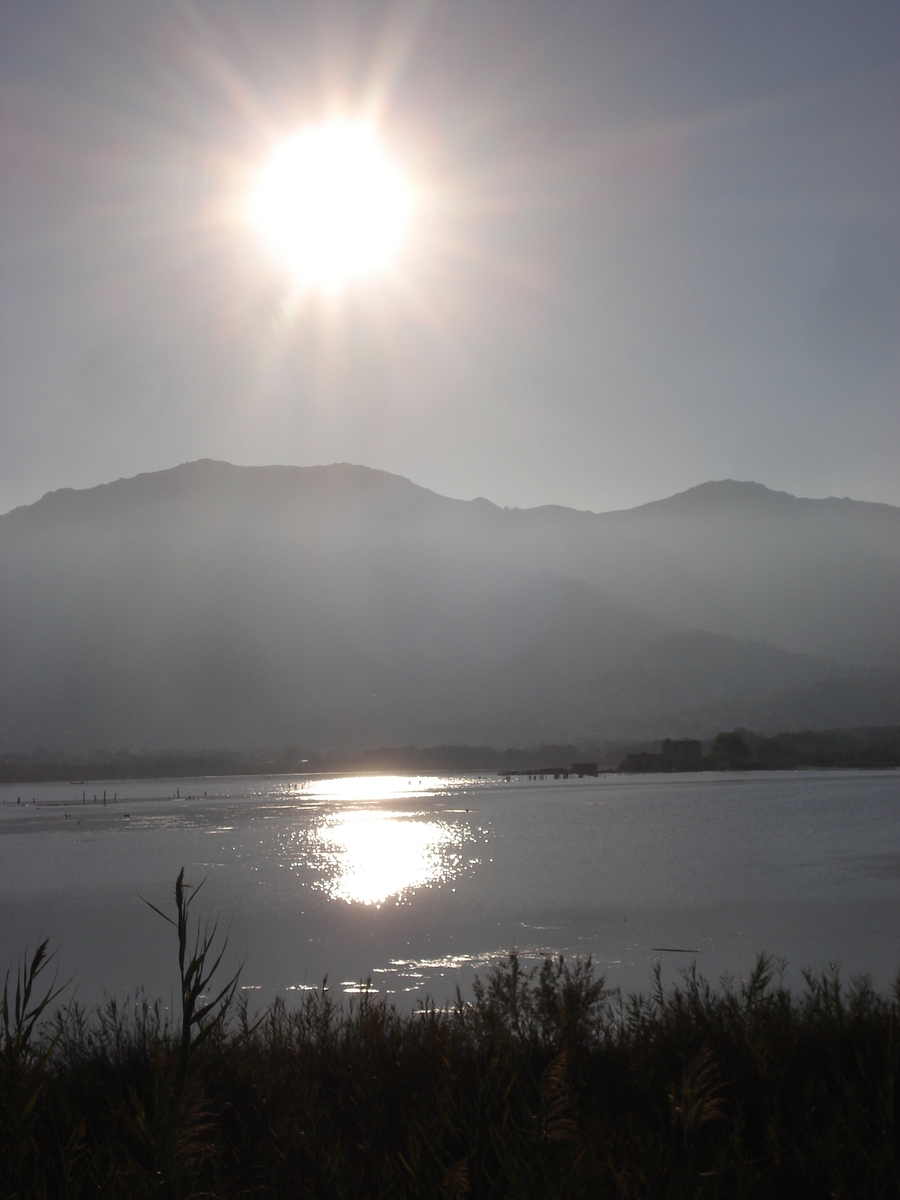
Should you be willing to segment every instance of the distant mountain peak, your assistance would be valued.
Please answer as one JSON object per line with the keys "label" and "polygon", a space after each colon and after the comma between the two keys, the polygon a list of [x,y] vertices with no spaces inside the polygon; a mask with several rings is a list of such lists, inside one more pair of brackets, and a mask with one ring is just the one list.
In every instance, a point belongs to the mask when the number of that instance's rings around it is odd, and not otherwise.
{"label": "distant mountain peak", "polygon": [[801,502],[797,497],[789,493],[771,489],[757,482],[724,479],[716,481],[708,481],[666,498],[645,504],[628,511],[635,512],[662,511],[699,513],[703,512],[744,510],[748,512],[764,512],[782,511]]}

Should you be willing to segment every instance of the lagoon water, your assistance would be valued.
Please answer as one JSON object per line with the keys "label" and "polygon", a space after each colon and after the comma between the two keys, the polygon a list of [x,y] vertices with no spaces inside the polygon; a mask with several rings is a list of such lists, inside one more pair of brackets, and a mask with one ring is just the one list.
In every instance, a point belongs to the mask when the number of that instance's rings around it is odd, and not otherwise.
{"label": "lagoon water", "polygon": [[611,987],[648,991],[657,962],[667,983],[693,962],[710,979],[745,975],[762,949],[785,960],[787,982],[800,984],[802,969],[840,969],[844,978],[867,972],[885,990],[900,970],[900,771],[688,775],[504,782],[495,776],[246,778],[9,786],[0,788],[0,959],[4,967],[46,936],[58,951],[60,972],[85,1003],[138,990],[170,1000],[177,976],[173,931],[143,901],[172,911],[174,880],[182,864],[192,885],[206,880],[194,908],[230,934],[224,967],[242,964],[241,985],[255,1007],[280,994],[294,998],[327,976],[334,992],[352,994],[367,977],[376,991],[409,1010],[428,996],[441,1006],[514,945],[529,959],[548,952],[592,956]]}

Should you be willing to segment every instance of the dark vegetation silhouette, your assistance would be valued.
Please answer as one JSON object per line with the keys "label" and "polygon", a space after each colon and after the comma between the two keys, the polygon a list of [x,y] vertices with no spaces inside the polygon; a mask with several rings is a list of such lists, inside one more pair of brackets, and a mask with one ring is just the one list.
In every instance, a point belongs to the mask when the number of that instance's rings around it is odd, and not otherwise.
{"label": "dark vegetation silhouette", "polygon": [[750,761],[750,748],[740,731],[718,733],[714,738],[710,750],[710,757],[713,763],[726,769],[738,769],[746,767]]}
{"label": "dark vegetation silhouette", "polygon": [[4,990],[0,1083],[0,1177],[4,1196],[116,1197],[285,1196],[753,1197],[896,1196],[900,1185],[900,982],[889,997],[876,994],[865,979],[843,987],[837,975],[808,976],[802,995],[782,987],[777,964],[761,955],[748,978],[714,988],[692,971],[667,988],[658,973],[652,994],[625,999],[607,991],[588,960],[545,959],[539,968],[525,969],[515,950],[476,984],[472,1001],[404,1016],[366,990],[340,1008],[324,982],[293,1009],[279,999],[253,1022],[231,979],[200,1007],[196,982],[210,983],[221,960],[206,926],[191,937],[183,871],[176,886],[176,920],[182,999],[181,1026],[159,1002],[110,1000],[88,1013],[73,1000],[49,1015],[59,989],[42,985],[47,944],[19,967],[15,1000]]}
{"label": "dark vegetation silhouette", "polygon": [[198,923],[191,957],[187,959],[189,911],[203,885],[203,881],[189,896],[192,885],[184,883],[184,870],[183,866],[175,882],[176,916],[174,920],[149,901],[144,902],[176,930],[178,939],[178,956],[181,1002],[181,1029],[176,1077],[176,1091],[180,1094],[185,1085],[190,1059],[225,1020],[237,986],[240,969],[224,984],[212,999],[207,998],[206,991],[219,967],[227,947],[227,937],[218,954],[213,958],[213,946],[218,926],[200,928]]}
{"label": "dark vegetation silhouette", "polygon": [[[42,750],[26,754],[0,754],[0,783],[103,780],[199,778],[218,776],[337,773],[394,772],[530,774],[555,763],[567,769],[581,763],[595,763],[603,770],[667,770],[675,767],[688,770],[760,770],[809,768],[891,769],[900,765],[900,726],[875,728],[790,732],[767,736],[745,729],[719,732],[700,755],[700,761],[680,760],[674,764],[664,756],[666,742],[553,744],[499,750],[488,746],[386,747],[351,753],[304,753],[296,746],[241,752],[227,751],[135,753],[125,750],[107,754],[77,755]],[[635,762],[622,764],[628,756]]]}

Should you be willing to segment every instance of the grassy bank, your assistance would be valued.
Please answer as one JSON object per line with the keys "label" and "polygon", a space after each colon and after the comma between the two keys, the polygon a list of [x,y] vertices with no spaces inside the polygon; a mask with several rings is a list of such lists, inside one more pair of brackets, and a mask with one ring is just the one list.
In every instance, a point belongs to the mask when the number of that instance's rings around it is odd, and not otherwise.
{"label": "grassy bank", "polygon": [[157,1003],[60,1008],[40,983],[49,972],[41,956],[10,977],[3,1014],[0,1092],[3,1196],[618,1197],[895,1197],[900,1191],[900,992],[879,997],[865,983],[843,988],[833,977],[809,978],[803,993],[788,992],[764,958],[746,982],[713,988],[695,976],[641,999],[607,994],[587,961],[546,960],[539,972],[525,973],[514,953],[477,985],[473,1002],[406,1017],[364,993],[342,1010],[324,985],[292,1009],[278,1002],[255,1022],[235,996],[233,981],[212,987],[213,938],[192,940],[183,893],[174,918],[181,948],[182,1012],[174,1019]]}

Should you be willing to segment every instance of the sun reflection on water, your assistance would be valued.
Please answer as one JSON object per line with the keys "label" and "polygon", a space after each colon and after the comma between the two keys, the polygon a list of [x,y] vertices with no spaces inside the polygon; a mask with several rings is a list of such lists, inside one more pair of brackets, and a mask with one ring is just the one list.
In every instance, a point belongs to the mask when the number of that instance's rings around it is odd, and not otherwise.
{"label": "sun reflection on water", "polygon": [[449,791],[455,782],[441,776],[375,776],[362,775],[309,779],[292,784],[291,793],[323,800],[375,803],[386,800],[417,796],[427,796]]}
{"label": "sun reflection on water", "polygon": [[[363,776],[303,781],[292,788],[294,796],[322,805],[321,817],[294,831],[292,839],[292,868],[313,873],[312,886],[330,897],[350,903],[379,906],[391,899],[400,904],[418,889],[448,886],[464,871],[477,865],[478,860],[464,855],[466,844],[476,842],[476,835],[467,821],[458,819],[458,810],[447,811],[457,818],[448,820],[431,809],[396,808],[396,804],[447,792],[449,781],[441,777]],[[390,809],[381,806],[394,801]]]}
{"label": "sun reflection on water", "polygon": [[393,896],[401,897],[410,890],[443,883],[461,866],[460,843],[466,831],[438,820],[420,818],[401,813],[368,810],[330,815],[314,832],[320,863],[325,870],[322,885],[329,895],[352,903],[379,904]]}

